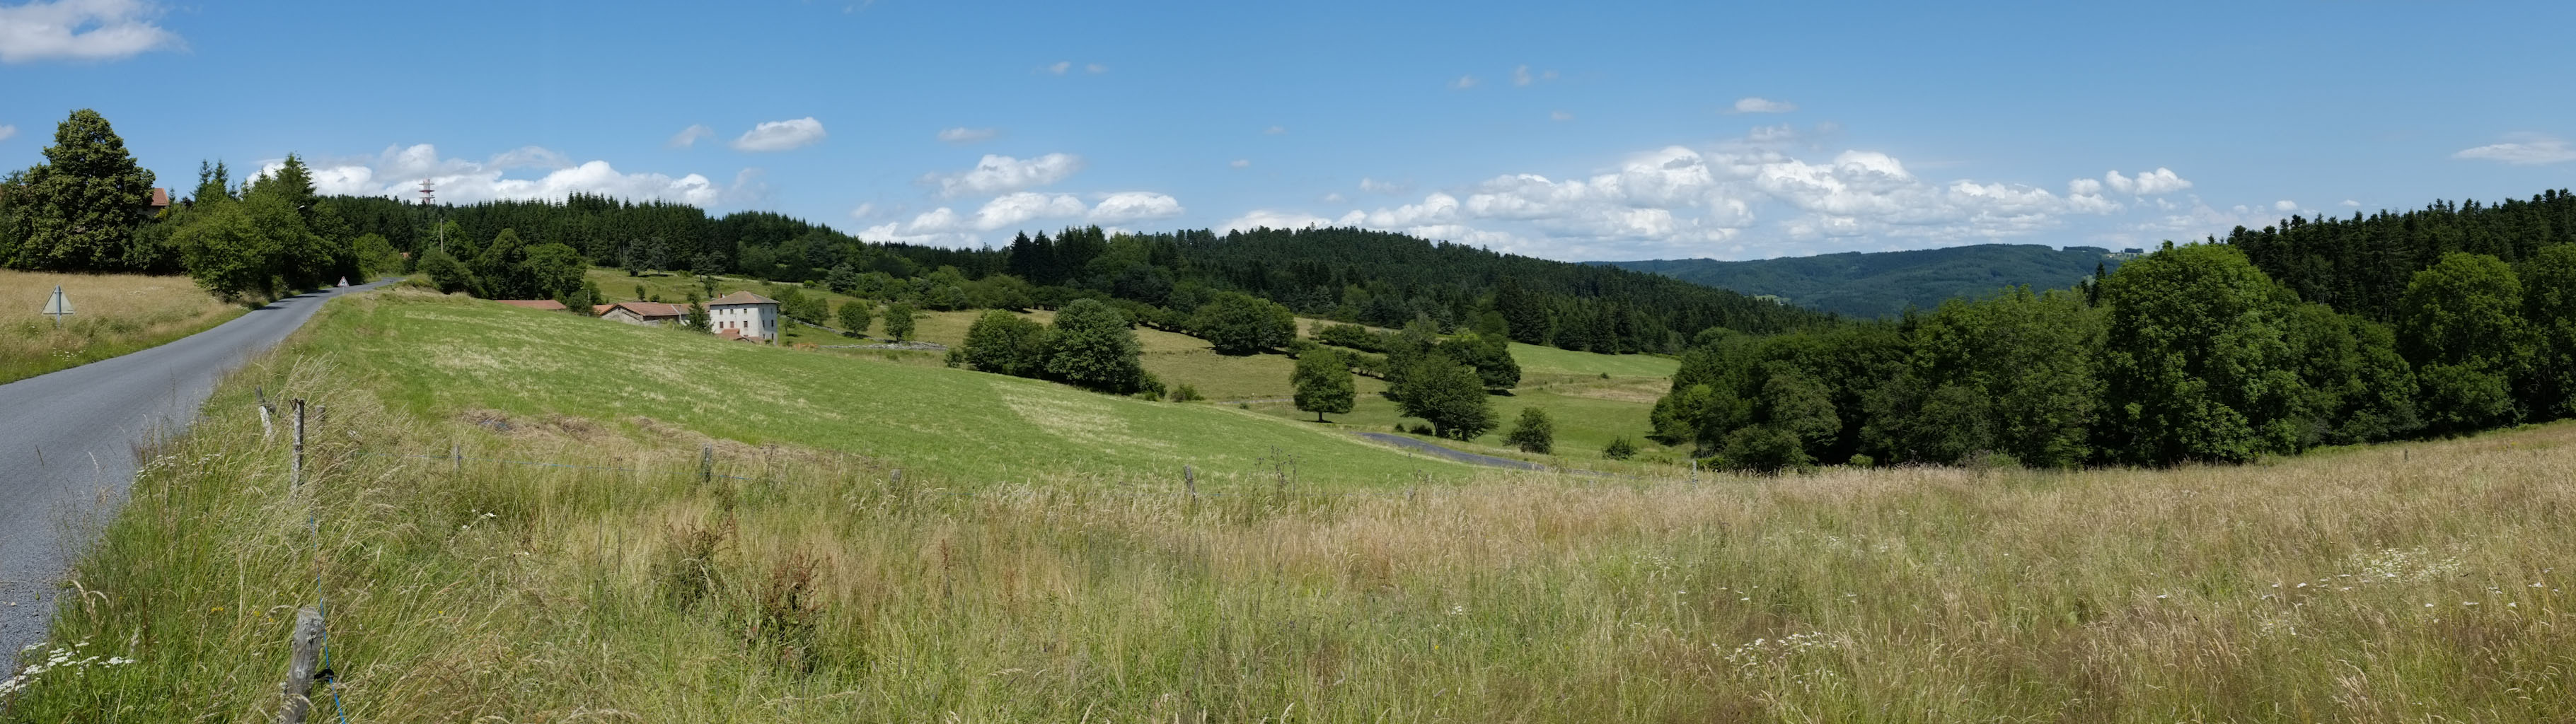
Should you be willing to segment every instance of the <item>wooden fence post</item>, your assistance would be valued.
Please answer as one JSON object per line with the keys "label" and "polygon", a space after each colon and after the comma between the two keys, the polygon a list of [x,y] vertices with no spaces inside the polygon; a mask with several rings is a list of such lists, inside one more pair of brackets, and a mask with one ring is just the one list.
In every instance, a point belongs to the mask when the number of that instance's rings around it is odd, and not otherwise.
{"label": "wooden fence post", "polygon": [[293,459],[291,469],[291,492],[300,490],[304,465],[305,427],[305,399],[295,398],[292,402],[294,416],[293,431]]}
{"label": "wooden fence post", "polygon": [[700,476],[701,485],[710,484],[712,477],[712,445],[704,445],[702,449]]}
{"label": "wooden fence post", "polygon": [[297,611],[291,643],[292,655],[286,677],[281,685],[283,697],[279,715],[280,724],[301,724],[312,708],[312,700],[306,695],[314,681],[324,629],[324,617],[315,607],[304,607]]}
{"label": "wooden fence post", "polygon": [[1690,482],[1694,484],[1698,483],[1699,471],[1699,463],[1697,459],[1693,457],[1691,464]]}
{"label": "wooden fence post", "polygon": [[1185,465],[1183,470],[1185,483],[1185,487],[1189,495],[1196,497],[1196,493],[1194,473],[1194,469],[1190,465]]}
{"label": "wooden fence post", "polygon": [[461,475],[461,443],[452,443],[451,448],[452,473]]}

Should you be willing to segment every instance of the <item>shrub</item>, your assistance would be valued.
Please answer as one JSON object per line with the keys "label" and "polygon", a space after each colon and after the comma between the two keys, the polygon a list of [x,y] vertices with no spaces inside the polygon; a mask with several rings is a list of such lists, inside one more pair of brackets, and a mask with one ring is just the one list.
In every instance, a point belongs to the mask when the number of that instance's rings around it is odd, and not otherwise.
{"label": "shrub", "polygon": [[1603,449],[1603,456],[1608,459],[1615,460],[1627,460],[1634,456],[1637,452],[1636,446],[1624,435],[1615,438]]}
{"label": "shrub", "polygon": [[1190,402],[1205,399],[1191,383],[1181,383],[1172,393],[1170,399],[1175,402]]}
{"label": "shrub", "polygon": [[1506,436],[1506,443],[1524,452],[1536,454],[1551,454],[1553,445],[1553,429],[1552,422],[1543,410],[1536,407],[1528,407],[1521,411],[1514,426]]}

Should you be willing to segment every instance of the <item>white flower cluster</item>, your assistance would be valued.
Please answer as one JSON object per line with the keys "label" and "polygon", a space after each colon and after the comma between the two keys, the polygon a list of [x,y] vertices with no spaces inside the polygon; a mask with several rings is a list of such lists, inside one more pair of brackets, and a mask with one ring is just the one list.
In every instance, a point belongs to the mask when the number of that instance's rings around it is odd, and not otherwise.
{"label": "white flower cluster", "polygon": [[1841,647],[1835,639],[1820,632],[1807,632],[1776,639],[1761,638],[1725,651],[1723,658],[1739,677],[1749,680],[1775,680],[1805,688],[1836,678],[1834,671],[1821,665],[1799,667],[1794,666],[1803,655],[1831,651]]}
{"label": "white flower cluster", "polygon": [[[80,650],[88,645],[89,641],[84,640],[56,650],[39,662],[28,665],[18,673],[5,680],[0,680],[0,700],[33,686],[39,675],[49,672],[60,673],[66,671],[76,675],[84,673],[92,666],[107,667],[120,666],[136,663],[136,660],[119,656],[80,656]],[[34,654],[43,650],[44,644],[33,644],[22,649],[22,653]]]}
{"label": "white flower cluster", "polygon": [[2457,556],[2438,557],[2422,546],[2409,549],[2384,548],[2371,555],[2356,557],[2352,566],[2361,570],[2364,578],[2376,580],[2429,581],[2444,577],[2459,571],[2463,564]]}

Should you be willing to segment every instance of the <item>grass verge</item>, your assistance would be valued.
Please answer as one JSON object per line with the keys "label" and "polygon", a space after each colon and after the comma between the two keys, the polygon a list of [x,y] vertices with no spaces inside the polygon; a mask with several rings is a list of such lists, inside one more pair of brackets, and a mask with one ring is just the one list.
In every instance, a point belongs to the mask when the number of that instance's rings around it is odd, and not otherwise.
{"label": "grass verge", "polygon": [[[0,310],[5,310],[10,321],[0,327],[0,383],[6,383],[154,347],[208,329],[242,315],[246,310],[205,293],[186,277],[41,273],[0,270]],[[52,318],[38,314],[59,284],[76,311],[57,327]]]}

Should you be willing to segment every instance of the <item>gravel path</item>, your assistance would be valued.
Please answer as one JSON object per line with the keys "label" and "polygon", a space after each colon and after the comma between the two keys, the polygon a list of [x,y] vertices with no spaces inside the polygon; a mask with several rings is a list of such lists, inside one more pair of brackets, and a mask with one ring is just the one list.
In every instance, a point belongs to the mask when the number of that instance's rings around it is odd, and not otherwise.
{"label": "gravel path", "polygon": [[330,297],[377,287],[380,282],[284,298],[212,329],[149,349],[0,386],[0,665],[15,661],[22,647],[42,640],[58,582],[86,540],[123,500],[137,464],[137,449],[185,432],[220,377],[283,339],[303,324]]}

